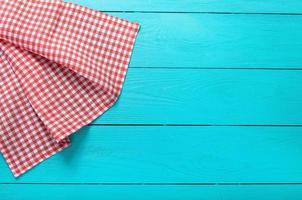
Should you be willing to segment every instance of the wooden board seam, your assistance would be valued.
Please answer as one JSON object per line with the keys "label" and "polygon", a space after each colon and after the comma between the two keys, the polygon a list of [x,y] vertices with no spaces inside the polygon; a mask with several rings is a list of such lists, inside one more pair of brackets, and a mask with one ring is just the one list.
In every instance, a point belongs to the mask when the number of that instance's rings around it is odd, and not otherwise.
{"label": "wooden board seam", "polygon": [[302,15],[302,13],[298,13],[274,12],[215,12],[211,11],[207,12],[201,11],[141,11],[135,10],[127,11],[109,10],[100,10],[100,12],[115,13],[130,13],[149,14],[210,14],[217,15],[215,14],[232,15],[294,15],[294,16],[298,15]]}
{"label": "wooden board seam", "polygon": [[92,183],[94,182],[86,183],[80,183],[76,182],[72,183],[63,183],[59,182],[55,183],[45,183],[47,182],[35,183],[28,182],[24,183],[15,183],[3,182],[5,183],[0,183],[0,185],[106,185],[127,186],[131,185],[140,186],[147,186],[145,185],[154,186],[177,186],[175,185],[184,186],[206,186],[227,185],[231,185],[236,186],[236,185],[240,186],[244,185],[248,186],[249,185],[257,185],[257,186],[261,185],[265,186],[266,185],[302,185],[302,183],[300,182],[281,182],[279,183],[267,182],[260,183],[262,182],[256,183],[249,182],[243,183],[245,182],[241,182],[235,183],[237,182],[231,183],[214,183],[208,182],[188,183],[153,183],[149,182],[145,183],[117,183],[111,182],[113,183],[108,182],[100,183]]}
{"label": "wooden board seam", "polygon": [[163,126],[180,127],[193,127],[197,126],[198,127],[210,126],[231,127],[235,127],[233,126],[240,127],[302,127],[302,125],[290,124],[108,124],[97,123],[93,124],[86,125],[88,126],[126,126],[124,127],[133,126],[142,126],[140,127],[147,126],[153,127],[156,126]]}

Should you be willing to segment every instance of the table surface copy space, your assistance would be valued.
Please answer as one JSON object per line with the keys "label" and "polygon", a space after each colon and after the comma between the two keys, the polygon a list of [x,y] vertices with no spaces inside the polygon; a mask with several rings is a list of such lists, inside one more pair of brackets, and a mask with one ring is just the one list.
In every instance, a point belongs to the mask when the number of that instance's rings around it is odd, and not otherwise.
{"label": "table surface copy space", "polygon": [[133,21],[138,21],[141,25],[123,91],[117,103],[108,111],[88,126],[83,128],[72,136],[72,145],[44,162],[17,179],[13,177],[4,160],[0,157],[0,200],[29,199],[62,200],[68,197],[76,200],[85,198],[110,200],[125,199],[137,200],[170,199],[230,199],[235,200],[266,199],[302,199],[302,21],[302,0],[239,0],[235,1],[219,0],[147,0],[119,0],[103,1],[68,0],[76,3]]}

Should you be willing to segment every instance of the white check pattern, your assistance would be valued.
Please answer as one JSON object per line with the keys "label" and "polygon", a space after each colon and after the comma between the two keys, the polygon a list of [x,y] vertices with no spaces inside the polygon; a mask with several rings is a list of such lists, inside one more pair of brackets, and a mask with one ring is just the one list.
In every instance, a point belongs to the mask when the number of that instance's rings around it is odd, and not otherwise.
{"label": "white check pattern", "polygon": [[68,146],[69,142],[68,136],[89,123],[103,113],[114,104],[120,94],[139,27],[138,23],[132,22],[81,6],[59,0],[3,0],[0,5],[0,112],[1,121],[0,128],[0,149],[14,175],[18,176],[48,157]]}

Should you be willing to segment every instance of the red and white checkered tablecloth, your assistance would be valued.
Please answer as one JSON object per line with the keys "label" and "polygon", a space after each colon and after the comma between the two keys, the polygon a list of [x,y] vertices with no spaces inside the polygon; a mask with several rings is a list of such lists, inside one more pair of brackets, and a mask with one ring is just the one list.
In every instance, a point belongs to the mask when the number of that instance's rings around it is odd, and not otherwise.
{"label": "red and white checkered tablecloth", "polygon": [[70,142],[68,136],[89,123],[103,113],[114,104],[120,94],[132,52],[134,43],[139,27],[138,23],[132,22],[81,6],[59,0],[2,0],[0,6],[0,149],[14,175],[18,176],[52,155],[68,146]]}

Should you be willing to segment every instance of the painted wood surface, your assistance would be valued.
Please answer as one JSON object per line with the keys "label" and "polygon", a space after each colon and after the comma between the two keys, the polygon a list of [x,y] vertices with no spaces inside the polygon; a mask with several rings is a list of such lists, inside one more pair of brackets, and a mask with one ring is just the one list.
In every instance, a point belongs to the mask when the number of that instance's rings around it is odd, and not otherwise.
{"label": "painted wood surface", "polygon": [[230,1],[224,0],[156,0],[144,0],[146,1],[138,0],[112,0],[108,1],[102,0],[69,0],[67,1],[77,3],[79,4],[104,11],[135,11],[140,12],[144,11],[155,12],[227,12],[258,13],[302,13],[302,2],[299,0],[237,0]]}
{"label": "painted wood surface", "polygon": [[134,183],[161,183],[165,184],[174,183],[257,183],[287,183],[291,182],[298,183],[302,180],[302,161],[301,157],[302,151],[302,127],[223,127],[218,126],[200,127],[181,127],[159,126],[155,127],[127,126],[116,127],[108,126],[90,126],[84,128],[72,137],[72,144],[69,148],[54,156],[15,181],[11,175],[6,165],[1,160],[0,165],[1,176],[0,183]]}
{"label": "painted wood surface", "polygon": [[300,185],[266,185],[262,186],[248,185],[232,185],[222,186],[218,185],[192,186],[183,185],[173,186],[166,185],[160,186],[141,185],[137,186],[126,185],[122,186],[100,185],[49,185],[8,185],[0,186],[0,192],[11,200],[27,199],[36,200],[47,199],[66,200],[66,197],[73,199],[95,199],[118,200],[122,199],[141,200],[141,199],[148,200],[160,199],[171,200],[181,200],[185,199],[196,200],[204,199],[219,200],[237,200],[246,199],[269,200],[301,200],[302,188]]}
{"label": "painted wood surface", "polygon": [[129,70],[124,89],[119,101],[112,109],[94,122],[94,124],[184,124],[239,125],[302,125],[302,94],[301,90],[302,80],[302,70],[211,70],[189,69],[135,69]]}
{"label": "painted wood surface", "polygon": [[72,136],[72,146],[47,160],[18,179],[14,179],[2,157],[0,159],[0,200],[29,199],[84,199],[188,199],[291,199],[302,199],[302,95],[301,91],[302,87],[302,0],[239,0],[235,1],[213,0],[189,0],[185,1],[155,0],[150,1],[130,0],[95,1],[69,0],[70,1],[134,21],[140,22],[142,27],[138,36],[122,96],[115,106],[95,121]]}
{"label": "painted wood surface", "polygon": [[139,22],[142,26],[138,36],[130,67],[173,68],[292,68],[297,68],[301,69],[302,36],[302,15],[233,15],[217,14],[151,13],[110,13],[130,20]]}

